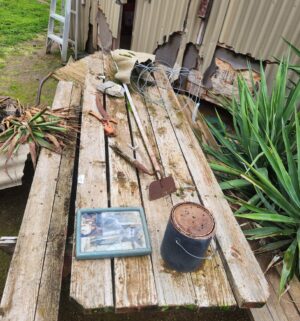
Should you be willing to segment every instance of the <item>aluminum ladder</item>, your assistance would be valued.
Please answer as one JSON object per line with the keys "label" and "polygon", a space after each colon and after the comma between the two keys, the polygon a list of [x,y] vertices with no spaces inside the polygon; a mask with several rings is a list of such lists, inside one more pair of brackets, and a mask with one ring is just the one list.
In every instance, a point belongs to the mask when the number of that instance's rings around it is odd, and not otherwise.
{"label": "aluminum ladder", "polygon": [[[67,57],[67,52],[69,43],[72,44],[74,51],[76,61],[77,60],[78,50],[78,20],[79,0],[75,0],[75,10],[72,9],[72,0],[62,0],[62,12],[64,12],[64,16],[56,13],[57,4],[57,0],[51,0],[50,9],[46,47],[46,53],[50,53],[53,42],[58,43],[60,48],[62,61],[66,63]],[[75,25],[74,40],[69,38],[71,17],[72,13],[75,17]],[[55,21],[58,21],[60,24],[60,34],[55,34]]]}

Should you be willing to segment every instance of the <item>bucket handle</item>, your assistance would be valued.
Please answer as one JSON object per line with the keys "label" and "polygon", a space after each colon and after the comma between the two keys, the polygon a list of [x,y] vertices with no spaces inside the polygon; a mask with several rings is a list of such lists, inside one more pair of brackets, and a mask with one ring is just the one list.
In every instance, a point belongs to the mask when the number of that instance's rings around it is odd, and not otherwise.
{"label": "bucket handle", "polygon": [[198,259],[206,259],[210,260],[215,256],[217,251],[217,247],[215,245],[213,248],[213,252],[210,256],[202,257],[197,256],[191,253],[186,249],[184,247],[176,237],[175,242],[184,252],[190,256],[195,258]]}

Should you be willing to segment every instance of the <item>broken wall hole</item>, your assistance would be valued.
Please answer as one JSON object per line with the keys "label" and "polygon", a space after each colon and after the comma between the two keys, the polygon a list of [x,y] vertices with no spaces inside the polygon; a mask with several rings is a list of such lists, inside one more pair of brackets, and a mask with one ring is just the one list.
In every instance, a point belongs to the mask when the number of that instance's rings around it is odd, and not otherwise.
{"label": "broken wall hole", "polygon": [[175,65],[180,47],[182,42],[182,32],[174,32],[169,36],[168,41],[166,41],[155,49],[154,53],[156,56],[156,61],[170,67],[172,67]]}
{"label": "broken wall hole", "polygon": [[130,49],[131,47],[132,36],[133,28],[134,17],[136,5],[136,0],[128,0],[126,4],[123,4],[123,8],[121,24],[120,39],[120,48],[125,49]]}
{"label": "broken wall hole", "polygon": [[[192,43],[188,43],[186,46],[183,57],[182,64],[182,69],[184,70],[188,70],[197,69],[200,62],[199,53],[199,51],[196,45]],[[176,87],[181,88],[184,90],[186,90],[188,74],[184,72],[182,72],[176,84]]]}

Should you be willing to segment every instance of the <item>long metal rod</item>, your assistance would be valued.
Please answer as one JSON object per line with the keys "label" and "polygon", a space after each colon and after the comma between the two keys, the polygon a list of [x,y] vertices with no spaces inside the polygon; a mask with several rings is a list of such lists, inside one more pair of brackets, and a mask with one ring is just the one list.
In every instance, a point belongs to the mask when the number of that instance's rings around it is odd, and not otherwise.
{"label": "long metal rod", "polygon": [[153,150],[152,151],[151,144],[145,131],[139,116],[136,108],[132,99],[130,92],[129,92],[127,84],[123,83],[123,85],[128,100],[136,122],[140,132],[150,159],[155,171],[158,176],[159,179],[163,178],[162,177],[162,173]]}

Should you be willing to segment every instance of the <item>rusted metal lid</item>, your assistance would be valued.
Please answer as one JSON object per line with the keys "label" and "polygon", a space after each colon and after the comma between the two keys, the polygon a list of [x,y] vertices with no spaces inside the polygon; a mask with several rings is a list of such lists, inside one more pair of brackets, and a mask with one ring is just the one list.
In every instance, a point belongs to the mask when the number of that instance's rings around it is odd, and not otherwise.
{"label": "rusted metal lid", "polygon": [[215,229],[215,222],[213,217],[211,213],[205,208],[199,204],[191,202],[183,202],[185,203],[180,203],[174,206],[171,213],[171,220],[175,228],[181,233],[189,237],[194,239],[201,238],[205,238],[213,236]]}

